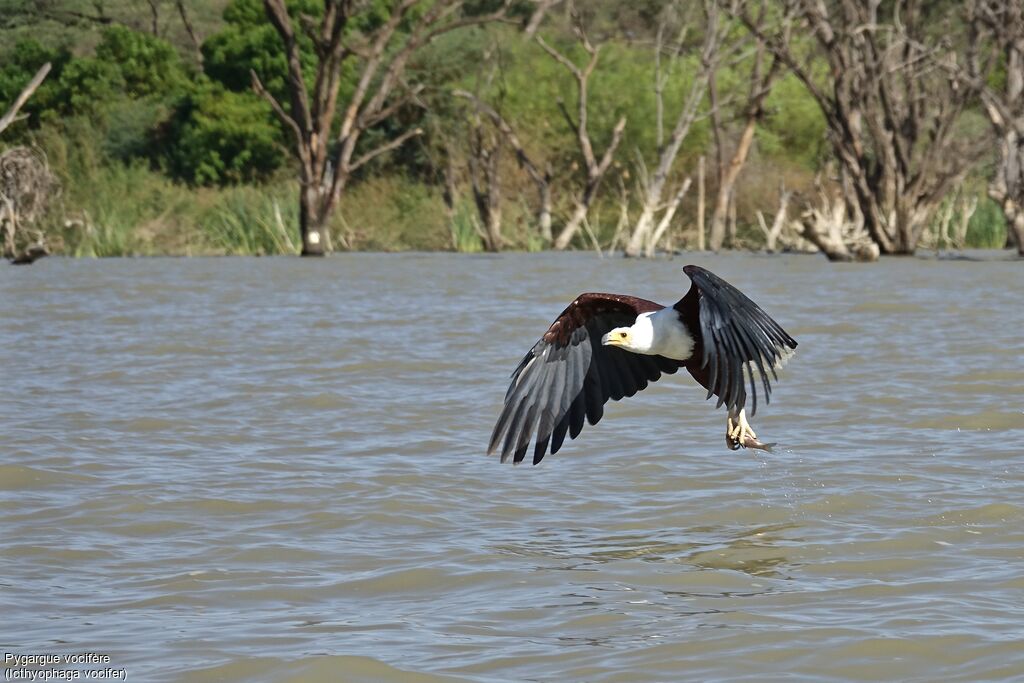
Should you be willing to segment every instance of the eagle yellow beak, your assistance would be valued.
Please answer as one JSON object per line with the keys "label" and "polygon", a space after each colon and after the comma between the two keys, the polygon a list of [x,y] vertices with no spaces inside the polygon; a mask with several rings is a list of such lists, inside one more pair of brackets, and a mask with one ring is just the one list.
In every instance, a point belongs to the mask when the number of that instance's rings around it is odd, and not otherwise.
{"label": "eagle yellow beak", "polygon": [[620,331],[613,331],[603,335],[601,341],[602,345],[622,346],[626,340]]}

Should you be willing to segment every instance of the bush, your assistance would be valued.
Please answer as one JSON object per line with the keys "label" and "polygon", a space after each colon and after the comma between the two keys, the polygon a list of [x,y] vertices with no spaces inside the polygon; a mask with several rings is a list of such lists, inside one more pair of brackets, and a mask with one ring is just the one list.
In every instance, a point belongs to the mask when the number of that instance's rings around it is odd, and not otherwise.
{"label": "bush", "polygon": [[101,40],[96,49],[96,60],[103,64],[115,67],[120,77],[124,94],[134,99],[156,95],[164,98],[172,97],[187,85],[189,79],[186,69],[175,49],[165,41],[150,35],[135,31],[123,26],[114,25],[104,30]]}
{"label": "bush", "polygon": [[[221,31],[211,36],[203,43],[204,71],[210,78],[237,92],[248,91],[251,85],[250,69],[256,72],[267,89],[282,101],[287,101],[287,61],[281,41],[275,29],[268,21],[261,0],[231,0],[223,14],[225,26]],[[317,3],[312,0],[292,0],[287,3],[292,16],[297,17],[303,14],[315,17],[322,13],[323,3]],[[299,31],[300,56],[306,75],[314,72],[316,58],[311,43],[303,31]]]}
{"label": "bush", "polygon": [[182,98],[177,105],[172,119],[161,133],[161,149],[165,150],[163,161],[173,177],[198,185],[230,184],[265,180],[282,166],[285,160],[279,127],[274,124],[269,105],[253,94],[231,92],[218,85],[207,82]]}

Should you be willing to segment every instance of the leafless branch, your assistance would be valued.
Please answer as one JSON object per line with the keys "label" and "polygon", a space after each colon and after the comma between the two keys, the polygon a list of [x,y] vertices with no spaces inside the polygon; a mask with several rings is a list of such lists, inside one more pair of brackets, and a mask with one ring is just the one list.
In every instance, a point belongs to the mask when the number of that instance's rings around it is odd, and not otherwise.
{"label": "leafless branch", "polygon": [[290,129],[295,137],[298,150],[301,156],[303,149],[303,133],[298,123],[284,110],[282,106],[272,94],[266,90],[258,76],[254,70],[250,69],[251,83],[254,92],[269,103],[275,114],[282,123],[284,125]]}
{"label": "leafless branch", "polygon": [[31,80],[20,93],[6,113],[0,119],[0,134],[16,120],[18,120],[18,113],[34,92],[41,84],[51,69],[51,63],[48,62],[39,68]]}
{"label": "leafless branch", "polygon": [[349,173],[353,172],[367,163],[380,155],[398,148],[408,140],[423,133],[422,128],[416,128],[405,131],[391,140],[360,156],[350,163],[348,167]]}

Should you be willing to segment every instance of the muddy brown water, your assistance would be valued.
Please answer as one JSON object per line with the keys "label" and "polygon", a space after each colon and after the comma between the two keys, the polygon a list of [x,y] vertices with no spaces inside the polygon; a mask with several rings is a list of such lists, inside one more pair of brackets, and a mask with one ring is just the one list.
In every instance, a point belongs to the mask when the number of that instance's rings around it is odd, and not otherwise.
{"label": "muddy brown water", "polygon": [[[368,254],[321,259],[231,259],[45,260],[29,268],[0,268],[0,651],[22,655],[100,653],[132,681],[329,681],[1024,680],[1024,268],[1021,263],[897,259],[860,267],[800,256],[700,255],[657,261],[599,260],[591,254],[481,256]],[[780,442],[774,455],[724,449],[724,415],[685,374],[670,377],[606,411],[604,420],[538,467],[502,465],[482,453],[512,369],[556,313],[580,291],[623,291],[671,304],[688,286],[680,267],[699,262],[748,292],[800,342],[799,350],[753,423],[762,439]]]}

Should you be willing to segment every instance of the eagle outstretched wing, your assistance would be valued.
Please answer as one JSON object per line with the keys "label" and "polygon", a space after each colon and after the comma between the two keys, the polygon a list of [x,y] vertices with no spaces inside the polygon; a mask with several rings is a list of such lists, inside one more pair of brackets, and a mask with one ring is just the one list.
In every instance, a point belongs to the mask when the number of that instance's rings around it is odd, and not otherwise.
{"label": "eagle outstretched wing", "polygon": [[[769,376],[777,380],[775,369],[785,361],[798,344],[785,330],[744,294],[721,278],[702,268],[690,265],[683,268],[693,283],[690,290],[675,306],[683,320],[699,319],[699,337],[695,345],[693,360],[688,364],[688,368],[697,380],[708,389],[708,397],[718,396],[717,408],[724,404],[732,414],[746,406],[746,379],[750,381],[751,398],[750,415],[755,414],[757,402],[755,368],[762,381],[766,403],[770,398],[771,387]],[[697,363],[698,350],[701,354]]]}
{"label": "eagle outstretched wing", "polygon": [[661,310],[664,306],[641,298],[611,294],[587,293],[579,296],[555,320],[541,338],[524,357],[512,375],[502,411],[491,435],[488,453],[500,452],[502,463],[512,456],[515,463],[522,462],[535,433],[534,465],[543,460],[549,446],[552,454],[559,450],[567,433],[573,440],[583,428],[584,419],[593,425],[601,419],[605,402],[632,396],[665,373],[675,373],[682,363],[662,356],[635,354],[613,346],[602,346],[601,338],[613,328],[632,325],[639,314]]}

